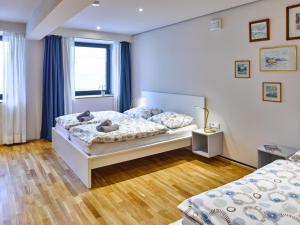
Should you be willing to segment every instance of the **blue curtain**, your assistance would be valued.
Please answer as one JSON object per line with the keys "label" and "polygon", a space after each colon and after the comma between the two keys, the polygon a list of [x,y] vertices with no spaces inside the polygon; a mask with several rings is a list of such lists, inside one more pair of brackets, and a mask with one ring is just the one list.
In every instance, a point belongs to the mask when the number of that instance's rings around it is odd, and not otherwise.
{"label": "blue curtain", "polygon": [[123,112],[131,108],[131,68],[130,49],[130,43],[126,42],[121,42],[121,62],[120,81],[120,104],[119,106],[120,112]]}
{"label": "blue curtain", "polygon": [[42,118],[41,139],[45,139],[52,140],[52,127],[55,126],[55,118],[59,116],[64,115],[64,81],[63,66],[62,43],[62,37],[58,36],[51,35],[46,37],[45,40],[44,63],[43,68],[43,93],[42,114]]}

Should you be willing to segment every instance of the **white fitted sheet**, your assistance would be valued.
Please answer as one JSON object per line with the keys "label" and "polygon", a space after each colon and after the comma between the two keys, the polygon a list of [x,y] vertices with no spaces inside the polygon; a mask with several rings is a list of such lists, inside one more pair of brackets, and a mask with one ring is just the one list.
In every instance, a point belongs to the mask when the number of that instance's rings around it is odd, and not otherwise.
{"label": "white fitted sheet", "polygon": [[184,216],[183,219],[182,219],[168,225],[202,225],[198,223],[194,221],[192,221],[194,220],[186,216]]}
{"label": "white fitted sheet", "polygon": [[95,143],[90,146],[89,146],[78,138],[71,135],[70,136],[69,140],[74,144],[79,147],[79,149],[89,155],[103,155],[117,152],[129,149],[134,148],[140,147],[165,141],[186,137],[191,137],[192,135],[192,131],[196,129],[197,129],[197,125],[193,124],[182,128],[174,129],[170,129],[167,133],[154,136],[146,138],[136,139],[128,141],[121,142],[107,143]]}
{"label": "white fitted sheet", "polygon": [[201,225],[201,224],[195,221],[191,218],[187,216],[184,216],[183,220],[182,221],[182,225]]}

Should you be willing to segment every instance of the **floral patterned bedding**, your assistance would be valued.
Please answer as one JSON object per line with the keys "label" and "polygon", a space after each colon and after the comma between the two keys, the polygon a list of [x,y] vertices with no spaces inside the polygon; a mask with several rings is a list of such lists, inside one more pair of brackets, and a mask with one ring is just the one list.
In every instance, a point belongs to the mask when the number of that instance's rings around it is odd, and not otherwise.
{"label": "floral patterned bedding", "polygon": [[123,113],[133,118],[142,118],[147,119],[155,115],[162,113],[162,110],[156,108],[144,107],[137,107],[130,109]]}
{"label": "floral patterned bedding", "polygon": [[182,211],[189,217],[201,224],[206,225],[259,225],[263,224],[270,225],[300,225],[300,163],[286,160],[278,160],[270,164],[241,179],[218,188],[211,190],[190,198],[179,205],[178,208]]}
{"label": "floral patterned bedding", "polygon": [[190,116],[173,112],[165,112],[153,116],[148,119],[150,121],[161,124],[171,129],[174,129],[184,127],[189,125],[193,122],[193,118]]}
{"label": "floral patterned bedding", "polygon": [[99,123],[103,122],[105,120],[117,120],[121,119],[128,118],[128,116],[124,114],[114,111],[101,111],[97,112],[91,112],[91,113],[94,117],[94,119],[85,122],[81,122],[76,118],[79,113],[77,114],[71,114],[63,116],[56,118],[56,123],[61,126],[68,130],[72,127],[80,125],[88,124]]}
{"label": "floral patterned bedding", "polygon": [[169,130],[165,126],[139,118],[140,119],[127,117],[125,118],[115,118],[111,119],[113,124],[119,124],[119,129],[115,131],[107,133],[98,132],[96,129],[97,124],[88,124],[79,126],[71,127],[70,132],[71,136],[77,137],[82,141],[88,146],[92,145],[94,143],[106,143],[126,141],[140,138],[144,138],[165,133]]}

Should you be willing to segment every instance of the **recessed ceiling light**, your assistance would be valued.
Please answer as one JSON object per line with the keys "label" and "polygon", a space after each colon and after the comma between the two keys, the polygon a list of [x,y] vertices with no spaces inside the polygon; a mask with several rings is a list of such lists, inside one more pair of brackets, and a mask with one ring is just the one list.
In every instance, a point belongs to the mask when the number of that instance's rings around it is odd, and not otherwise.
{"label": "recessed ceiling light", "polygon": [[93,4],[91,5],[96,7],[100,6],[100,1],[98,0],[96,0],[92,3]]}
{"label": "recessed ceiling light", "polygon": [[101,30],[101,27],[99,26],[96,27],[97,30]]}
{"label": "recessed ceiling light", "polygon": [[139,8],[138,10],[139,12],[143,12],[144,11],[143,8]]}

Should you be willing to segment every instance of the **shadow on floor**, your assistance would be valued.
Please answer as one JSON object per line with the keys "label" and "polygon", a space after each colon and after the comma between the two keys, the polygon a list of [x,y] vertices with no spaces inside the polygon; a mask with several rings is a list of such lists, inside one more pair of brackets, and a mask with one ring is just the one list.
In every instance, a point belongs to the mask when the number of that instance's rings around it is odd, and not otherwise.
{"label": "shadow on floor", "polygon": [[93,189],[96,188],[103,187],[124,181],[145,175],[176,166],[188,162],[195,163],[199,162],[212,165],[216,161],[220,161],[216,159],[207,159],[193,154],[190,150],[186,149],[179,149],[168,152],[146,157],[125,162],[113,165],[95,169],[92,172],[92,177]]}

